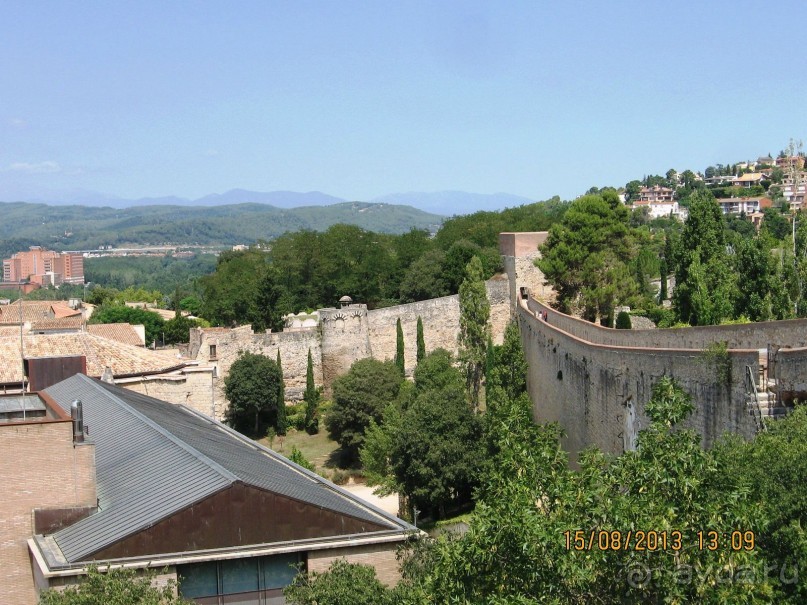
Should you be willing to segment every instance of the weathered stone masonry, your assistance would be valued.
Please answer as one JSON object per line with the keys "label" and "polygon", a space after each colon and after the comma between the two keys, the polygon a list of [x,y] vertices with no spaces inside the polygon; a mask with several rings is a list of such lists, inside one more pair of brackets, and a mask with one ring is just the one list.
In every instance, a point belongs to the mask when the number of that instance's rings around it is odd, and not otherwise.
{"label": "weathered stone masonry", "polygon": [[[620,453],[635,446],[637,432],[650,422],[643,411],[655,384],[664,375],[674,377],[692,397],[696,410],[684,424],[700,433],[707,447],[728,430],[750,438],[758,428],[748,408],[747,367],[754,379],[762,378],[772,385],[780,402],[807,397],[807,319],[749,324],[671,329],[617,330],[606,328],[557,312],[546,303],[554,298],[542,275],[532,264],[541,255],[535,248],[546,240],[547,233],[504,233],[500,235],[500,247],[509,281],[512,309],[519,323],[528,366],[528,388],[537,422],[557,422],[565,429],[564,447],[573,454],[592,444],[609,453]],[[704,351],[715,343],[727,343],[727,353],[722,362]]]}
{"label": "weathered stone masonry", "polygon": [[[807,320],[755,324],[655,330],[615,330],[598,326],[560,313],[530,297],[519,302],[518,319],[529,367],[528,386],[537,421],[558,421],[567,432],[563,445],[572,453],[594,444],[606,452],[619,453],[632,446],[637,432],[649,422],[643,410],[654,385],[664,375],[674,377],[693,398],[695,412],[684,424],[702,434],[704,446],[711,446],[723,433],[731,431],[749,438],[755,433],[755,422],[748,409],[745,383],[746,367],[750,368],[753,376],[760,376],[760,358],[766,359],[768,344],[776,342],[797,348],[779,350],[771,369],[782,391],[804,391],[804,370],[807,366],[807,350],[803,346],[807,333]],[[711,343],[727,342],[727,372],[704,351]],[[545,312],[547,320],[540,319]]]}
{"label": "weathered stone masonry", "polygon": [[[199,362],[216,366],[216,376],[213,380],[215,418],[222,418],[226,409],[223,380],[232,364],[242,351],[264,354],[274,359],[280,349],[288,401],[300,401],[305,387],[308,349],[312,354],[315,383],[328,389],[335,378],[345,373],[356,360],[369,357],[382,360],[393,360],[396,349],[396,320],[401,319],[405,346],[405,363],[408,373],[414,369],[416,362],[416,328],[418,316],[422,319],[427,352],[442,347],[456,354],[458,347],[459,321],[459,300],[457,295],[373,310],[362,304],[352,304],[339,309],[319,309],[319,326],[275,333],[255,334],[250,326],[235,328],[192,329],[190,337],[189,356]],[[485,282],[490,306],[493,343],[501,344],[505,327],[511,316],[509,283],[506,277],[498,277]]]}

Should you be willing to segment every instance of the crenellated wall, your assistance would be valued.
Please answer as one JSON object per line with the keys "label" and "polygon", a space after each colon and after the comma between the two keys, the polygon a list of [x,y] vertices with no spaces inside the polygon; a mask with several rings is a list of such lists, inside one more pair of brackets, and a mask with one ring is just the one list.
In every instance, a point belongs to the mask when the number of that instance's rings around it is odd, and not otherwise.
{"label": "crenellated wall", "polygon": [[[216,367],[216,376],[213,380],[214,386],[215,418],[222,419],[227,407],[227,401],[224,395],[224,378],[228,375],[230,367],[242,351],[266,355],[275,360],[280,349],[286,389],[286,397],[288,402],[301,401],[305,387],[308,351],[311,349],[315,383],[322,384],[323,371],[320,332],[319,327],[307,329],[276,333],[254,333],[250,325],[230,329],[223,328],[201,329],[192,329],[190,335],[189,356],[199,362]],[[192,406],[207,414],[204,402],[202,407]]]}
{"label": "crenellated wall", "polygon": [[[352,304],[339,309],[331,308],[318,310],[319,326],[274,333],[254,333],[251,327],[191,329],[188,356],[203,364],[215,366],[217,370],[211,395],[210,382],[198,387],[207,391],[199,394],[200,405],[192,406],[207,414],[214,408],[216,418],[223,418],[227,405],[224,393],[224,380],[232,364],[243,351],[264,354],[274,359],[280,349],[288,402],[301,401],[305,386],[308,349],[312,354],[315,383],[328,389],[335,379],[346,372],[355,361],[368,357],[384,360],[394,359],[397,343],[396,321],[401,318],[405,348],[405,365],[409,374],[416,364],[416,328],[418,316],[423,320],[426,351],[444,348],[456,354],[458,349],[459,319],[459,301],[456,295],[369,311],[364,304]],[[501,344],[505,327],[511,316],[508,279],[505,275],[486,281],[486,288],[491,307],[491,328],[494,343]],[[164,391],[168,400],[192,403],[185,393],[186,384],[150,383],[139,390]]]}

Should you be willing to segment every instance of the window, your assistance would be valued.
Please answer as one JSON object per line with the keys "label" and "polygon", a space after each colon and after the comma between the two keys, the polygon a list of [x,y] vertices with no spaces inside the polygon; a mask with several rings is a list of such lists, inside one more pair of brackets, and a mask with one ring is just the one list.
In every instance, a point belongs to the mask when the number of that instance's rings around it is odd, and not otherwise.
{"label": "window", "polygon": [[210,346],[209,344],[209,360],[213,360],[217,359],[217,353],[216,346],[215,344],[211,344]]}
{"label": "window", "polygon": [[279,555],[200,563],[178,566],[179,591],[182,596],[203,605],[283,605],[285,601],[282,594],[282,589],[293,581],[300,564],[305,562],[304,553],[290,553]]}

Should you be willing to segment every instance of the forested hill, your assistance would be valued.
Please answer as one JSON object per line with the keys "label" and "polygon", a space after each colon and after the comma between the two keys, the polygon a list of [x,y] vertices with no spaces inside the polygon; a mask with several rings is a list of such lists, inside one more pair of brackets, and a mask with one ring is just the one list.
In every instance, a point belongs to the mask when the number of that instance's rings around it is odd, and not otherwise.
{"label": "forested hill", "polygon": [[444,217],[403,205],[357,202],[347,202],[324,206],[281,209],[270,205],[249,203],[211,207],[159,205],[121,209],[73,205],[67,206],[15,202],[0,204],[0,230],[1,252],[5,255],[31,245],[41,245],[58,250],[89,249],[104,245],[133,245],[181,244],[218,245],[249,244],[261,239],[269,239],[286,232],[308,229],[320,231],[338,223],[355,225],[370,231],[386,233],[403,233],[413,228],[436,231]]}

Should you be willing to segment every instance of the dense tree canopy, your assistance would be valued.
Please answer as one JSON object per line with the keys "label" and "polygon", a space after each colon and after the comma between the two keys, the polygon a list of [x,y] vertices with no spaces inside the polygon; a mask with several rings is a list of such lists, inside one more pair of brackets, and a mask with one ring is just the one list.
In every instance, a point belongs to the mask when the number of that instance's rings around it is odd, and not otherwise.
{"label": "dense tree canopy", "polygon": [[[559,443],[561,433],[558,425],[537,425],[532,421],[531,402],[524,396],[513,399],[494,388],[485,424],[493,458],[481,471],[482,483],[468,531],[458,537],[443,537],[421,543],[407,558],[401,585],[378,596],[378,602],[399,604],[454,603],[560,604],[573,603],[633,604],[656,603],[804,603],[807,581],[799,572],[807,562],[803,484],[807,477],[805,449],[807,413],[801,409],[749,443],[734,439],[704,451],[698,433],[677,426],[693,411],[690,399],[669,377],[659,380],[645,409],[649,424],[640,432],[636,450],[609,457],[593,449],[580,454],[577,470],[571,468]],[[370,577],[355,582],[371,586]],[[318,589],[328,591],[326,581]]]}
{"label": "dense tree canopy", "polygon": [[363,444],[366,429],[370,426],[371,421],[379,422],[387,404],[398,396],[403,378],[399,368],[391,361],[382,362],[371,358],[355,361],[347,374],[336,379],[333,384],[333,404],[325,419],[325,424],[330,437],[339,443],[343,450],[347,463],[357,460],[359,450]]}
{"label": "dense tree canopy", "polygon": [[405,389],[399,399],[387,405],[381,422],[375,421],[368,430],[361,456],[372,483],[381,486],[384,493],[397,492],[403,494],[410,505],[433,517],[444,517],[447,509],[470,503],[473,489],[477,483],[478,471],[483,461],[481,446],[482,427],[480,418],[471,410],[464,393],[463,377],[453,365],[451,355],[443,349],[437,349],[420,362],[414,372],[414,387]]}
{"label": "dense tree canopy", "polygon": [[586,195],[573,202],[562,220],[551,227],[548,239],[542,249],[543,257],[537,264],[557,293],[557,303],[560,310],[567,312],[581,311],[587,319],[610,315],[615,305],[629,302],[639,294],[640,287],[628,264],[638,254],[637,234],[629,225],[629,212],[614,193],[608,191],[603,195]]}
{"label": "dense tree canopy", "polygon": [[228,375],[224,378],[226,398],[230,401],[226,416],[227,422],[237,430],[259,437],[265,434],[266,427],[273,427],[277,432],[285,427],[278,427],[278,406],[282,405],[278,400],[282,375],[275,361],[263,355],[244,352],[231,366]]}

